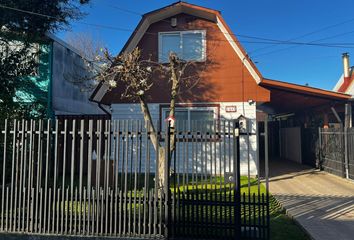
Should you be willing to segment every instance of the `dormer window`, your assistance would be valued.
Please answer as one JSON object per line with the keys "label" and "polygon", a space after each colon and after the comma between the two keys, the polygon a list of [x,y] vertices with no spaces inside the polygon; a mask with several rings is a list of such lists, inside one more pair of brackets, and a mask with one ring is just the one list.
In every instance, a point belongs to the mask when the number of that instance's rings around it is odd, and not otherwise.
{"label": "dormer window", "polygon": [[193,31],[189,31],[169,32],[159,32],[159,62],[164,63],[168,62],[168,57],[171,52],[176,53],[178,57],[186,61],[205,61],[206,57],[206,43],[205,36],[206,34],[205,30],[197,30]]}

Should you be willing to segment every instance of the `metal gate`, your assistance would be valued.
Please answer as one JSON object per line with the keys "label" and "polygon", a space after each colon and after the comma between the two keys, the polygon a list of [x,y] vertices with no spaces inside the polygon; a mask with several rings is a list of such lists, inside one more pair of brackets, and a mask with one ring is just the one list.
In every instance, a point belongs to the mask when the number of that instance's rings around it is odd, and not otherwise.
{"label": "metal gate", "polygon": [[341,177],[350,179],[354,180],[354,128],[323,129],[321,128],[319,129],[320,141],[320,166],[323,170]]}
{"label": "metal gate", "polygon": [[319,131],[321,148],[320,149],[320,166],[323,170],[341,177],[345,177],[344,160],[345,156],[344,141],[344,133],[343,129],[322,129],[322,127]]}
{"label": "metal gate", "polygon": [[[172,143],[175,147],[171,154],[167,154],[166,161],[162,162],[152,143],[152,133],[149,126],[140,121],[85,120],[25,120],[6,122],[2,133],[0,167],[0,233],[20,233],[50,235],[130,237],[135,238],[200,238],[269,239],[269,201],[268,190],[263,187],[259,177],[251,175],[250,159],[243,160],[239,155],[250,156],[250,134],[241,135],[237,121],[221,121],[209,123],[196,122],[185,128],[176,128],[172,133],[169,128],[156,134],[162,147],[169,150]],[[163,177],[157,172],[161,166],[166,170]],[[241,163],[248,170],[241,176]],[[158,184],[163,179],[163,188]]]}
{"label": "metal gate", "polygon": [[172,194],[171,223],[172,236],[183,238],[187,237],[221,239],[269,239],[269,221],[268,194],[260,192],[262,187],[258,179],[250,177],[250,162],[246,158],[243,162],[246,172],[241,177],[240,138],[243,144],[243,156],[247,156],[250,145],[249,139],[250,135],[240,133],[238,123],[234,121],[221,121],[213,125],[205,126],[201,123],[195,123],[196,126],[202,126],[205,131],[198,131],[194,129],[187,131],[179,131],[171,136],[176,138],[176,149],[171,159],[171,177],[170,182]]}

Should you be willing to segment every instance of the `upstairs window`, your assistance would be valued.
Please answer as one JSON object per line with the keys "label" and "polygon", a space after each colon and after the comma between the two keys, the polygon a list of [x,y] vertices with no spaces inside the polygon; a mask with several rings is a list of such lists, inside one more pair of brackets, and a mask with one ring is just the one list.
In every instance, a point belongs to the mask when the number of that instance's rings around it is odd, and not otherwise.
{"label": "upstairs window", "polygon": [[180,58],[186,61],[205,61],[206,55],[206,42],[205,38],[206,32],[203,30],[197,30],[195,31],[166,32],[159,33],[159,62],[164,63],[168,62],[169,54],[172,52],[176,54]]}

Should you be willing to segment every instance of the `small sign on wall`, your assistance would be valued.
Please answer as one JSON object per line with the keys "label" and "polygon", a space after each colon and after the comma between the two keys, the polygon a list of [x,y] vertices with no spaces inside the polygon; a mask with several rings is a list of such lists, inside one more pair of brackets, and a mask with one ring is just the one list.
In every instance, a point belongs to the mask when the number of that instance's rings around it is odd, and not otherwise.
{"label": "small sign on wall", "polygon": [[237,107],[235,106],[226,106],[225,109],[226,112],[237,112]]}

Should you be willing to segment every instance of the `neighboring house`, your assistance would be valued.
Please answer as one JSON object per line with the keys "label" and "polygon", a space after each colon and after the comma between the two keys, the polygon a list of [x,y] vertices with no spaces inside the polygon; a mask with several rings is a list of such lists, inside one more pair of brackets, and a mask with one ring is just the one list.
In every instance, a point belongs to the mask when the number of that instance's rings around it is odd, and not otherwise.
{"label": "neighboring house", "polygon": [[343,53],[342,57],[343,61],[343,73],[333,89],[333,91],[335,91],[345,93],[352,95],[354,95],[354,78],[353,69],[354,68],[350,67],[349,54],[347,53]]}
{"label": "neighboring house", "polygon": [[[249,146],[247,136],[241,136],[241,173],[247,173],[247,163],[249,158],[251,174],[257,174],[257,165],[260,155],[265,155],[257,152],[264,149],[263,141],[259,142],[258,123],[264,121],[264,114],[278,115],[286,113],[288,117],[291,111],[298,112],[300,108],[315,106],[322,103],[326,104],[333,101],[340,102],[346,100],[348,96],[323,90],[268,79],[264,79],[222,17],[219,11],[214,10],[182,2],[179,2],[166,7],[145,14],[135,30],[123,48],[122,52],[132,50],[136,47],[142,49],[142,58],[150,58],[154,61],[165,62],[170,51],[175,51],[182,59],[199,61],[200,80],[194,87],[180,95],[177,102],[176,116],[177,120],[184,120],[190,128],[191,120],[208,121],[212,120],[235,119],[243,116],[250,120],[249,137]],[[108,91],[107,85],[101,84],[94,92],[90,100],[110,106],[112,119],[144,119],[139,104],[120,97],[123,89],[118,88]],[[150,93],[149,106],[154,121],[164,122],[168,108],[169,100],[168,81],[156,75],[156,81]],[[301,153],[301,137],[295,128],[289,136],[295,136],[300,142],[296,141],[297,147],[292,148],[288,140],[288,147]],[[271,135],[278,139],[271,142],[280,145],[281,140],[278,133]],[[293,99],[297,100],[300,105],[294,103]],[[279,122],[279,132],[281,127]],[[287,155],[291,155],[291,151]]]}
{"label": "neighboring house", "polygon": [[105,115],[106,113],[95,103],[89,101],[91,92],[86,89],[82,89],[79,84],[73,83],[89,75],[85,62],[77,50],[63,41],[51,34],[47,34],[45,38],[40,42],[32,45],[41,50],[38,59],[38,66],[31,76],[28,76],[28,81],[33,81],[32,87],[20,90],[16,94],[16,100],[26,103],[40,105],[46,112],[48,117],[55,117],[60,116],[62,117],[76,115]]}

